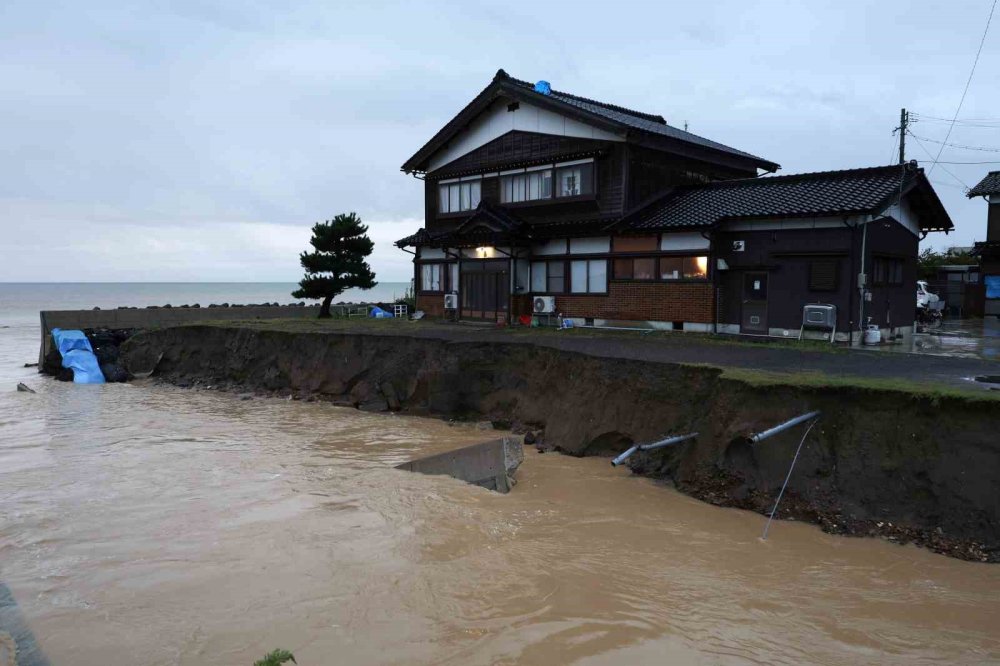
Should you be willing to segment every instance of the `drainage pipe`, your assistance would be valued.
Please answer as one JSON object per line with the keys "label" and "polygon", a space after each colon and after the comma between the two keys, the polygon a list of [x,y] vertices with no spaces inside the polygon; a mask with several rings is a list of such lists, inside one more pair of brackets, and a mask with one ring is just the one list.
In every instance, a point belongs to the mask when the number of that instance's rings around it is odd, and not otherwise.
{"label": "drainage pipe", "polygon": [[618,456],[611,461],[612,466],[618,466],[624,462],[637,451],[642,450],[653,450],[661,448],[686,441],[697,437],[699,433],[696,432],[683,435],[679,435],[655,442],[641,445],[634,445]]}
{"label": "drainage pipe", "polygon": [[777,426],[756,434],[749,436],[748,441],[752,444],[757,444],[788,429],[817,417],[820,415],[820,411],[813,411],[794,418]]}

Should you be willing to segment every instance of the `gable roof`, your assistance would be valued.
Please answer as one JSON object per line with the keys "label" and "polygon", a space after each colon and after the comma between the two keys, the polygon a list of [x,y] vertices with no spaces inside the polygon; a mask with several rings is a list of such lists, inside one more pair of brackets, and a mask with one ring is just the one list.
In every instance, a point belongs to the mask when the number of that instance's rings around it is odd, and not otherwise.
{"label": "gable roof", "polygon": [[698,148],[715,155],[735,160],[748,168],[758,168],[772,172],[780,168],[778,164],[751,154],[668,125],[662,116],[638,111],[555,90],[548,94],[535,91],[534,84],[511,77],[501,68],[487,87],[402,165],[401,170],[407,173],[424,171],[428,159],[498,97],[503,96],[533,104],[619,134],[648,136],[674,145]]}
{"label": "gable roof", "polygon": [[991,171],[979,183],[969,190],[967,194],[969,198],[994,194],[1000,194],[1000,171]]}
{"label": "gable roof", "polygon": [[879,214],[903,195],[918,188],[921,202],[920,227],[926,230],[951,230],[954,226],[921,169],[913,170],[908,164],[879,167],[722,181],[704,185],[676,188],[657,200],[628,215],[615,227],[621,230],[645,230],[708,227],[724,221],[743,219],[785,217],[813,217],[858,214]]}

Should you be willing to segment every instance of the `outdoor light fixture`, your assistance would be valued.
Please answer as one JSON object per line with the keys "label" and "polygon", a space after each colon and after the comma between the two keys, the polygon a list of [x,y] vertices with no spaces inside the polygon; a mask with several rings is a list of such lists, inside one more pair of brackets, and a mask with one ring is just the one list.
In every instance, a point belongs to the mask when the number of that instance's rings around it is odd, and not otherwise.
{"label": "outdoor light fixture", "polygon": [[488,258],[493,256],[493,252],[494,248],[489,246],[477,247],[476,251],[480,258]]}

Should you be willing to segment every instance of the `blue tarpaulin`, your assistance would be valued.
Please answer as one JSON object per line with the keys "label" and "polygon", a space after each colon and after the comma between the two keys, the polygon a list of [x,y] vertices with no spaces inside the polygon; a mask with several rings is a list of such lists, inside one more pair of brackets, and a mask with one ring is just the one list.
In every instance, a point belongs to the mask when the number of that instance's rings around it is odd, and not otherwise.
{"label": "blue tarpaulin", "polygon": [[1000,275],[988,275],[984,277],[986,289],[986,298],[991,299],[1000,299]]}
{"label": "blue tarpaulin", "polygon": [[74,372],[74,383],[102,384],[106,382],[90,343],[85,334],[79,330],[65,330],[55,327],[52,331],[53,340],[62,357],[62,367],[70,369]]}
{"label": "blue tarpaulin", "polygon": [[391,318],[394,316],[392,313],[388,312],[377,306],[373,306],[371,309],[370,316],[376,318]]}

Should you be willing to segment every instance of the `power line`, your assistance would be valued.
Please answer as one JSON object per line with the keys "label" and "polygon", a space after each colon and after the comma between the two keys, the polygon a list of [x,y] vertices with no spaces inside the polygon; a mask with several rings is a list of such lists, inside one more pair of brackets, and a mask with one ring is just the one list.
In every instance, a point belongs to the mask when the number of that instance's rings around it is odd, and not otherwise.
{"label": "power line", "polygon": [[983,147],[949,143],[925,137],[919,137],[911,133],[908,133],[911,137],[925,141],[946,146],[960,149],[984,152],[996,152],[1000,153],[1000,148]]}
{"label": "power line", "polygon": [[997,0],[992,1],[991,8],[981,40],[971,70],[957,108],[953,116],[944,140],[929,170],[928,175],[932,173],[943,151],[957,120],[973,78],[989,29],[993,14],[996,8]]}
{"label": "power line", "polygon": [[[911,133],[910,135],[927,155],[932,158],[932,170],[934,165],[938,164],[937,158],[935,158],[920,139]],[[963,186],[966,190],[971,189],[963,181],[953,174],[950,170],[946,169],[942,166],[942,169],[955,180]],[[930,171],[928,171],[928,178],[930,174]]]}
{"label": "power line", "polygon": [[[1000,118],[962,118],[954,121],[958,124],[975,123],[981,123],[1000,124]],[[948,122],[952,122],[951,119],[917,113],[913,113],[914,121]]]}
{"label": "power line", "polygon": [[[1000,164],[1000,161],[941,161],[936,164],[946,165],[944,164],[953,165],[979,165]],[[933,160],[918,160],[918,162],[924,163],[933,162]]]}

